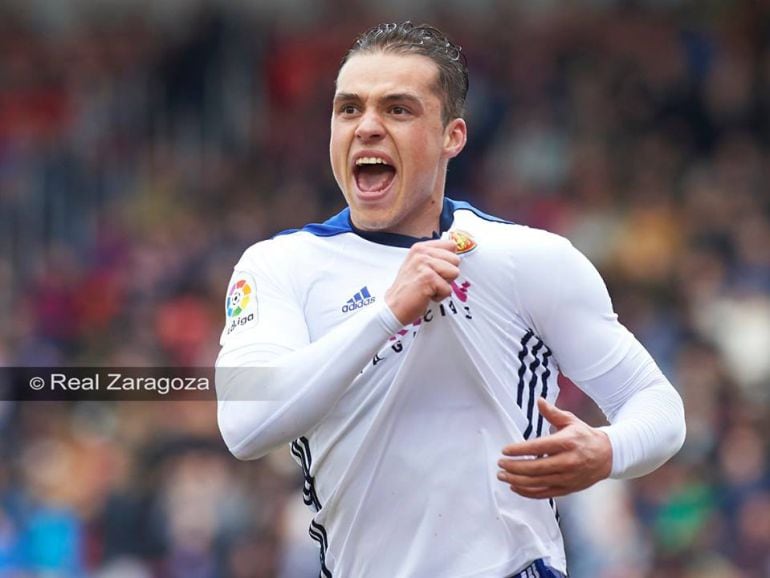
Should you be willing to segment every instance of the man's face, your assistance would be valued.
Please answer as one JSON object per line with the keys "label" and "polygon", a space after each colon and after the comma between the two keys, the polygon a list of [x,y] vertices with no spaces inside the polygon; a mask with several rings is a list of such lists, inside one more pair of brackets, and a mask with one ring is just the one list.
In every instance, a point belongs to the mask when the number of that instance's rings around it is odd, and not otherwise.
{"label": "man's face", "polygon": [[378,53],[360,53],[350,58],[339,72],[331,122],[330,156],[333,172],[350,208],[353,223],[360,229],[391,232],[414,236],[429,236],[438,223],[448,161],[462,150],[466,139],[466,126],[462,119],[451,120],[445,128],[442,122],[442,102],[438,92],[438,66],[425,56]]}

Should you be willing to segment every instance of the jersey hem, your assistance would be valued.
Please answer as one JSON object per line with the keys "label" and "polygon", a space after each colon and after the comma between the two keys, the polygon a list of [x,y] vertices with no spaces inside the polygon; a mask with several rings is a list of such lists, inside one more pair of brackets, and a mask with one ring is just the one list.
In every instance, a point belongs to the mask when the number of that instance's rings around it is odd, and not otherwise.
{"label": "jersey hem", "polygon": [[[453,575],[447,578],[501,578],[505,576],[513,575],[525,569],[536,560],[541,559],[550,567],[563,573],[566,575],[566,559],[561,558],[557,561],[551,556],[535,550],[530,550],[526,555],[513,558],[501,564],[480,571],[467,574]],[[525,560],[523,563],[522,558]]]}

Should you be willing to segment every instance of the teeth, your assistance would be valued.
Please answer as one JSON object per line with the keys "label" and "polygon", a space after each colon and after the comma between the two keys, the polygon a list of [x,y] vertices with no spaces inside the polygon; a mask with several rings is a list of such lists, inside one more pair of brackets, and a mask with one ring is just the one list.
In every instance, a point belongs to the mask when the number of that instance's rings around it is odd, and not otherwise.
{"label": "teeth", "polygon": [[384,159],[377,157],[363,157],[356,160],[356,166],[369,165],[373,165],[378,164],[389,165]]}

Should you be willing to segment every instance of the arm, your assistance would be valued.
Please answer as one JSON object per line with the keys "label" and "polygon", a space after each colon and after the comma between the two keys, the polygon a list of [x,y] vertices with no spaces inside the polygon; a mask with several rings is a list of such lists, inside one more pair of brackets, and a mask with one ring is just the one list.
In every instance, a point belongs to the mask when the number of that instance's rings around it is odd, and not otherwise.
{"label": "arm", "polygon": [[540,400],[538,408],[558,431],[550,436],[507,446],[502,453],[513,458],[548,455],[536,460],[502,459],[500,479],[509,483],[514,490],[529,497],[552,497],[583,489],[606,477],[632,477],[646,474],[658,467],[678,451],[684,440],[684,415],[680,397],[639,342],[618,322],[603,282],[589,261],[565,241],[553,237],[523,268],[535,268],[536,278],[552,281],[537,288],[526,286],[519,289],[520,306],[531,314],[530,322],[552,349],[563,373],[571,378],[596,401],[612,425],[601,428],[592,428],[574,416]]}
{"label": "arm", "polygon": [[248,299],[238,312],[231,305],[227,324],[221,340],[222,348],[216,364],[216,377],[219,427],[230,452],[240,459],[256,459],[273,449],[306,433],[318,424],[333,407],[371,359],[404,324],[401,320],[410,320],[422,313],[430,299],[443,299],[451,290],[449,282],[457,276],[458,270],[452,262],[460,260],[451,252],[453,244],[444,240],[416,244],[410,251],[383,302],[359,312],[317,340],[310,342],[300,298],[287,280],[288,275],[279,273],[286,267],[269,242],[251,249],[238,265],[230,283],[229,299],[233,294],[233,287],[249,285]]}
{"label": "arm", "polygon": [[596,401],[612,425],[598,428],[608,436],[612,449],[612,464],[610,478],[631,478],[645,475],[657,469],[678,451],[684,443],[685,434],[684,410],[681,398],[669,381],[665,377],[649,354],[637,340],[634,339],[628,352],[616,366],[605,374],[583,382],[579,386]]}
{"label": "arm", "polygon": [[382,303],[361,311],[319,339],[311,341],[305,318],[303,289],[295,286],[295,274],[285,254],[293,248],[282,239],[259,243],[248,250],[236,266],[229,285],[226,308],[227,320],[221,339],[221,350],[216,362],[217,416],[223,439],[232,453],[240,459],[254,459],[306,433],[326,415],[372,357],[401,326]]}
{"label": "arm", "polygon": [[239,347],[224,346],[217,361],[216,377],[218,401],[218,419],[222,435],[230,451],[239,459],[255,459],[312,429],[330,410],[374,355],[401,326],[385,304],[377,304],[369,310],[362,311],[318,340],[296,350],[282,349],[277,343],[256,343]]}

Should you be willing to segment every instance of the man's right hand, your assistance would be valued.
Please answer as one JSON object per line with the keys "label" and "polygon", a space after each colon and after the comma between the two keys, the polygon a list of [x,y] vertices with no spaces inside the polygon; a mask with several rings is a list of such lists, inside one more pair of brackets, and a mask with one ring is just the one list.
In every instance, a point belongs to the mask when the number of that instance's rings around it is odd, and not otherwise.
{"label": "man's right hand", "polygon": [[432,240],[416,243],[412,246],[400,268],[395,280],[385,295],[385,301],[399,321],[405,325],[413,321],[424,313],[430,301],[440,302],[452,293],[451,283],[459,276],[460,257],[456,253],[456,244],[450,240]]}

